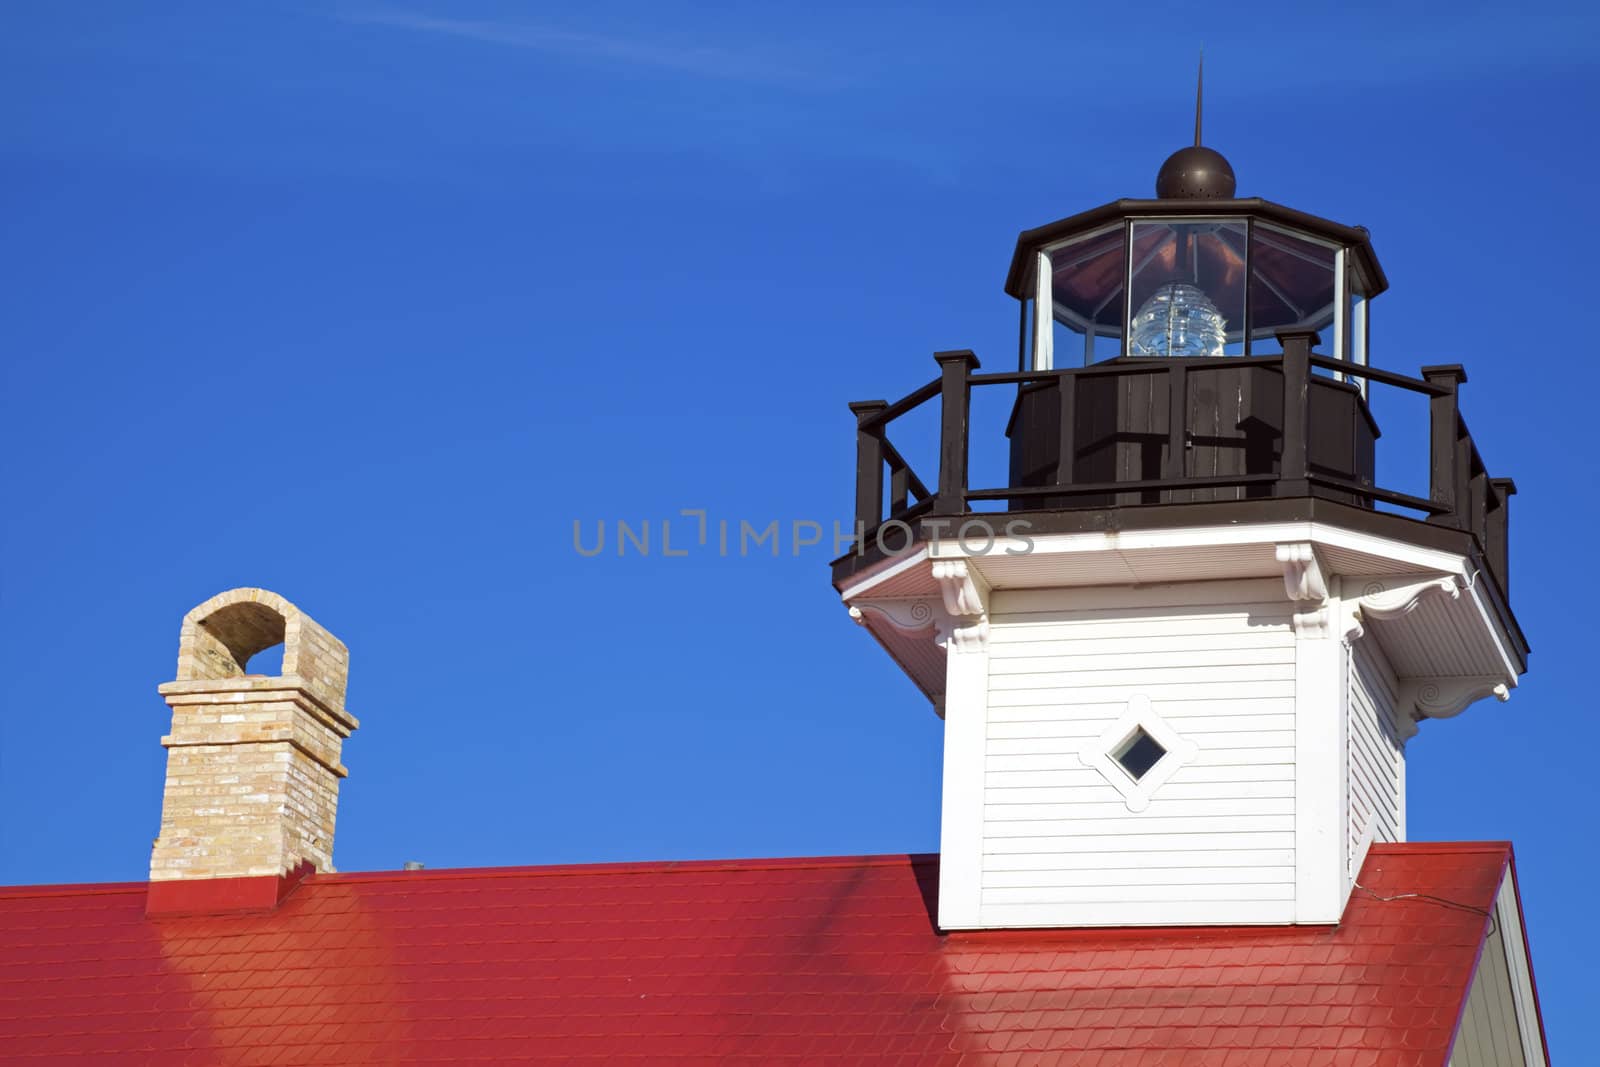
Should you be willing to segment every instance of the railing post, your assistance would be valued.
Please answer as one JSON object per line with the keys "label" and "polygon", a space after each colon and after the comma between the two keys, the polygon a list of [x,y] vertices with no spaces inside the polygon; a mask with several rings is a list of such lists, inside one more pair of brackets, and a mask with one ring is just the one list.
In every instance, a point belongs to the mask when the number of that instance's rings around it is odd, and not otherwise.
{"label": "railing post", "polygon": [[1427,383],[1445,391],[1430,398],[1430,499],[1444,509],[1443,513],[1430,517],[1430,522],[1466,528],[1464,520],[1466,471],[1460,468],[1458,387],[1468,379],[1461,365],[1434,365],[1421,368],[1421,373]]}
{"label": "railing post", "polygon": [[883,429],[881,425],[866,425],[888,407],[888,402],[881,400],[851,402],[848,407],[858,417],[855,519],[858,531],[867,531],[876,528],[882,518],[883,476]]}
{"label": "railing post", "polygon": [[1309,424],[1310,352],[1320,339],[1315,331],[1284,331],[1276,335],[1283,349],[1282,368],[1284,391],[1283,434],[1277,495],[1285,497],[1310,496],[1308,453]]}
{"label": "railing post", "polygon": [[938,486],[931,512],[938,515],[956,515],[966,512],[966,505],[970,385],[968,379],[971,372],[980,366],[978,358],[969,350],[936,352],[934,358],[941,366],[941,400],[942,406]]}
{"label": "railing post", "polygon": [[1490,510],[1487,517],[1487,543],[1485,547],[1491,569],[1494,573],[1506,598],[1510,597],[1509,566],[1509,517],[1510,499],[1517,491],[1515,481],[1510,478],[1491,478],[1490,482],[1497,505]]}

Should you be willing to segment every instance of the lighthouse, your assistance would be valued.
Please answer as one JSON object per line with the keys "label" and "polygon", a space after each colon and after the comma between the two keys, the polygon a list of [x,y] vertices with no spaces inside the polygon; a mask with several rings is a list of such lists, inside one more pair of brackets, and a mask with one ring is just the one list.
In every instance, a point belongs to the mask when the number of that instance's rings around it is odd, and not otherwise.
{"label": "lighthouse", "polygon": [[[1020,314],[1016,359],[940,351],[936,376],[899,399],[855,402],[857,546],[832,564],[833,583],[851,613],[943,717],[944,745],[937,919],[942,929],[1339,923],[1373,843],[1406,842],[1406,756],[1424,722],[1451,718],[1485,697],[1506,700],[1526,668],[1528,645],[1511,609],[1508,540],[1512,480],[1492,474],[1463,417],[1464,367],[1382,347],[1370,307],[1389,285],[1368,232],[1260,198],[1237,197],[1233,166],[1198,137],[1161,165],[1153,199],[1121,199],[1020,233],[1004,284]],[[976,390],[1000,391],[1010,401],[1005,484],[975,484],[969,473],[971,401]],[[1377,476],[1385,443],[1372,404],[1383,389],[1415,394],[1418,425],[1392,437],[1419,454],[1386,457],[1383,469],[1425,469],[1426,485],[1385,485]],[[914,470],[900,420],[927,405],[938,411],[937,462]]]}

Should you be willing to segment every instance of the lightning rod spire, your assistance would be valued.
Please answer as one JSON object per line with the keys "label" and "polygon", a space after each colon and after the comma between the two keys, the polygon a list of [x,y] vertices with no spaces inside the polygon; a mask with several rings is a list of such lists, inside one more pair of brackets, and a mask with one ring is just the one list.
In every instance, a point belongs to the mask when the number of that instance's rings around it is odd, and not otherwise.
{"label": "lightning rod spire", "polygon": [[1235,195],[1236,181],[1231,165],[1221,154],[1212,149],[1204,147],[1202,142],[1203,126],[1204,50],[1201,46],[1197,71],[1194,144],[1183,148],[1172,154],[1162,166],[1156,181],[1156,195],[1162,199],[1229,199]]}

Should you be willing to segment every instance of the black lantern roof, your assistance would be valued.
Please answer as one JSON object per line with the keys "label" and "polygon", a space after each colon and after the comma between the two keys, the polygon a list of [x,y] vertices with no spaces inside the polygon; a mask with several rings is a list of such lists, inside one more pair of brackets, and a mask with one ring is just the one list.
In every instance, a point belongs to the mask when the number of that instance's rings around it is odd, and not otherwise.
{"label": "black lantern roof", "polygon": [[[1389,286],[1365,228],[1348,226],[1259,198],[1200,199],[1168,198],[1160,199],[1123,199],[1020,233],[1005,285],[1006,293],[1022,301],[1034,296],[1035,253],[1042,247],[1128,219],[1234,218],[1263,220],[1347,247],[1366,277],[1368,299],[1383,291]],[[1285,272],[1292,272],[1294,266],[1286,257],[1280,265]],[[1110,261],[1105,269],[1122,269]],[[1083,283],[1093,285],[1095,280],[1086,276]]]}

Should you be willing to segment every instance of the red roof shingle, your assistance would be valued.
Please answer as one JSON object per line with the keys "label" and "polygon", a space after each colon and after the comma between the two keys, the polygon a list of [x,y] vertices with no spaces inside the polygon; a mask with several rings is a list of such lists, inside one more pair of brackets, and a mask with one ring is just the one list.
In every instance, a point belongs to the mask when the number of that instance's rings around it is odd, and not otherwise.
{"label": "red roof shingle", "polygon": [[145,884],[0,889],[0,1037],[8,1063],[68,1058],[99,1063],[230,1064],[583,1061],[1001,1065],[1054,1062],[1082,1067],[1366,1065],[1443,1067],[1510,853],[1506,844],[1374,845],[1340,926],[1026,931],[938,934],[931,920],[938,857],[918,856],[310,875],[270,914],[147,919]]}

